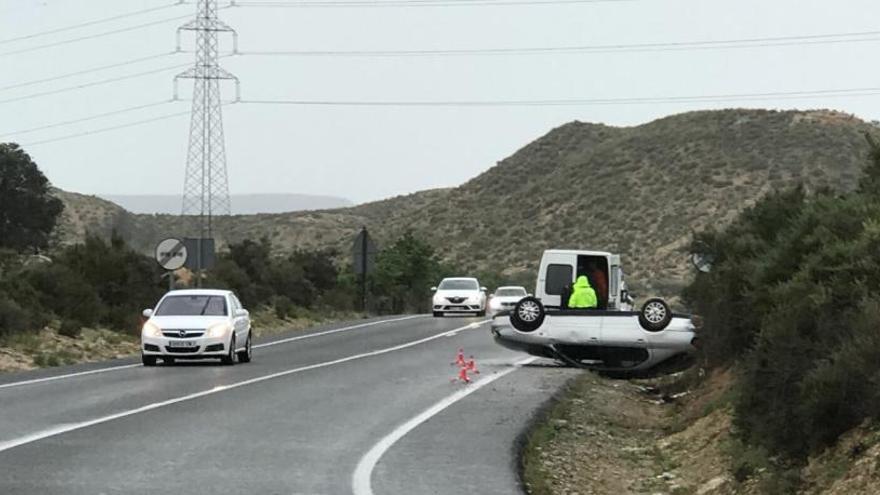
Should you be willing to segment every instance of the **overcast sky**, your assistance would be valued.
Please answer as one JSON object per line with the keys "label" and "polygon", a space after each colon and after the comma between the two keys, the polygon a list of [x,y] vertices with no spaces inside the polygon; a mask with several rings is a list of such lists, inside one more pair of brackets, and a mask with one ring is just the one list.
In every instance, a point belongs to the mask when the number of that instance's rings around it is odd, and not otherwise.
{"label": "overcast sky", "polygon": [[[429,188],[457,185],[473,177],[552,128],[573,120],[625,126],[688,110],[725,107],[836,108],[870,120],[880,117],[880,95],[868,96],[739,102],[492,108],[315,107],[239,104],[224,107],[231,193],[307,193],[337,195],[361,202]],[[244,100],[504,100],[656,97],[880,87],[880,66],[876,62],[880,41],[693,51],[387,58],[242,56],[226,58],[222,64],[241,79]],[[879,31],[880,1],[871,0],[635,0],[622,2],[538,5],[353,8],[228,8],[220,16],[239,31],[241,51],[453,49],[539,47],[697,41]],[[178,21],[19,54],[9,52],[192,13],[195,5],[183,5],[57,34],[10,42],[4,40],[171,3],[175,0],[0,0],[0,87],[173,51]],[[26,147],[55,186],[78,192],[124,194],[179,193],[183,186],[189,116]],[[0,90],[0,141],[30,143],[189,110],[189,102],[181,101],[32,133],[9,135],[17,131],[170,100],[175,69],[110,84],[11,102],[3,100],[189,62],[192,54],[179,54],[44,84]],[[182,86],[182,97],[191,94],[191,82]]]}

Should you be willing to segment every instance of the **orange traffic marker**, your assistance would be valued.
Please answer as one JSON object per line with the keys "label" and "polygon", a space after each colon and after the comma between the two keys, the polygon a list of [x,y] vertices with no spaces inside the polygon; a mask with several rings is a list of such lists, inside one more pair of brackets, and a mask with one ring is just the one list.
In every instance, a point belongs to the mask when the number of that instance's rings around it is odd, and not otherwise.
{"label": "orange traffic marker", "polygon": [[475,360],[473,356],[470,356],[470,358],[466,366],[467,370],[475,374],[479,374],[481,372],[477,369],[476,365]]}

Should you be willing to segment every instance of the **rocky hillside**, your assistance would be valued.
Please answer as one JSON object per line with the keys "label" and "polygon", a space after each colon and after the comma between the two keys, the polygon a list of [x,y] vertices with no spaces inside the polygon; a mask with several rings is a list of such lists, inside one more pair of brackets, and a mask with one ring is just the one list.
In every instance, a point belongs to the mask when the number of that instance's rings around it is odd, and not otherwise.
{"label": "rocky hillside", "polygon": [[[810,189],[825,187],[844,189],[854,188],[865,160],[866,148],[863,134],[874,127],[850,115],[827,111],[724,110],[686,113],[627,128],[575,122],[556,128],[465,184],[452,189],[426,191],[345,209],[287,214],[236,216],[221,221],[218,235],[228,242],[268,235],[282,249],[333,246],[348,251],[351,239],[361,226],[366,224],[382,243],[409,228],[434,242],[443,257],[466,270],[490,269],[512,276],[533,270],[544,248],[581,247],[621,252],[631,277],[650,290],[670,294],[680,287],[690,270],[684,250],[692,231],[723,223],[768,191],[801,183]],[[158,238],[182,232],[179,217],[123,214],[96,200],[98,213],[76,207],[75,224],[64,229],[78,236],[86,227],[104,233],[117,221],[119,230],[143,250],[149,250]]]}

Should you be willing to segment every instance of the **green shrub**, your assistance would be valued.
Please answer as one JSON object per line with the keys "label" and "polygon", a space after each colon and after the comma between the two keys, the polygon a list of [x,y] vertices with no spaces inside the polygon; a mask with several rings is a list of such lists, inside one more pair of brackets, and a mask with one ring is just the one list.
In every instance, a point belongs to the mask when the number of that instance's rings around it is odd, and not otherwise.
{"label": "green shrub", "polygon": [[70,319],[66,319],[62,321],[60,328],[58,332],[60,335],[72,338],[77,338],[81,335],[82,329],[82,324],[75,320]]}
{"label": "green shrub", "polygon": [[23,309],[14,301],[7,298],[0,292],[0,336],[5,336],[26,331],[30,328],[31,321],[28,312]]}

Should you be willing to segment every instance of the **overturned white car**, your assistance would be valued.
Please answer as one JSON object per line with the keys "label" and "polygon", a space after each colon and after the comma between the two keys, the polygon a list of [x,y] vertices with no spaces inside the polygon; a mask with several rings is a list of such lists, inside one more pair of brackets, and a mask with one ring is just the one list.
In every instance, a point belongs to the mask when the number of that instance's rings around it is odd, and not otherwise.
{"label": "overturned white car", "polygon": [[[571,250],[548,250],[543,253],[534,296],[523,298],[509,311],[503,311],[494,316],[491,329],[496,342],[506,347],[538,356],[559,360],[570,365],[608,371],[645,371],[680,357],[686,357],[695,350],[696,330],[689,315],[674,314],[666,302],[657,298],[648,299],[637,312],[632,309],[632,299],[627,291],[619,256],[606,252]],[[567,308],[572,284],[580,276],[586,276],[596,295],[596,307],[587,309]]]}

